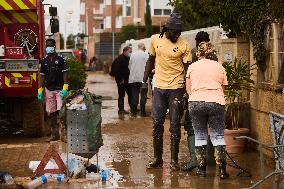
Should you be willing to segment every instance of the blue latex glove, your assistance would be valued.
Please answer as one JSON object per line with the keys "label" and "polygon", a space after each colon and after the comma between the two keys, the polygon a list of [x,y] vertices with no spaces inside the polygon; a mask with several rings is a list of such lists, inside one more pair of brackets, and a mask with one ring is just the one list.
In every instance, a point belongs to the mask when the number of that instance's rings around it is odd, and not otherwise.
{"label": "blue latex glove", "polygon": [[60,91],[60,95],[62,99],[62,100],[68,95],[68,91],[63,89],[63,90]]}
{"label": "blue latex glove", "polygon": [[42,93],[38,93],[38,100],[41,101],[43,100],[43,94]]}

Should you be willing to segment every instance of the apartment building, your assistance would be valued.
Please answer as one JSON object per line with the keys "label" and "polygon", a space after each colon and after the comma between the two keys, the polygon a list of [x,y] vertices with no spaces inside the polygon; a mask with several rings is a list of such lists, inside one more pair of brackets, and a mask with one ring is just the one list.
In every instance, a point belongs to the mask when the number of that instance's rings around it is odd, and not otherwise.
{"label": "apartment building", "polygon": [[[145,26],[144,16],[146,9],[146,0],[80,0],[80,33],[84,33],[89,36],[84,40],[84,48],[88,49],[88,56],[89,58],[95,55],[99,60],[110,60],[119,54],[119,50],[121,43],[118,39],[116,34],[120,32],[122,27],[130,24],[134,24],[140,26]],[[167,6],[168,0],[150,0],[150,4],[152,20],[152,25],[158,27],[162,26],[166,21],[171,12],[172,8],[173,7]]]}
{"label": "apartment building", "polygon": [[[80,25],[82,33],[91,34],[107,32],[120,32],[121,28],[126,25],[131,24],[136,24],[141,26],[145,26],[144,16],[146,9],[146,0],[81,0],[81,12]],[[167,5],[168,0],[150,0],[150,4],[152,19],[152,26],[160,26],[165,23],[167,18],[171,14],[172,7]]]}

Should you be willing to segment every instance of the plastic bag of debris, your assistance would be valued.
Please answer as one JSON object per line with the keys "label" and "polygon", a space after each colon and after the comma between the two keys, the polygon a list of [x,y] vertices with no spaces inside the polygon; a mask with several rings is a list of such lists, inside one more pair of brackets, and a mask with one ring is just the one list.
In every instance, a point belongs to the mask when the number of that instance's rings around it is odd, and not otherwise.
{"label": "plastic bag of debris", "polygon": [[86,169],[89,165],[91,165],[88,159],[80,156],[78,156],[74,154],[69,153],[68,156],[68,165],[67,162],[67,155],[68,154],[64,153],[60,155],[65,165],[67,166],[69,174],[70,177],[73,178],[77,179],[78,178],[83,178],[85,177]]}
{"label": "plastic bag of debris", "polygon": [[[76,140],[79,138],[85,141],[82,137],[86,137],[87,145],[79,143],[83,146],[78,146],[79,144],[75,145],[79,147],[76,149],[71,149],[70,152],[77,154],[89,153],[91,152],[96,153],[103,144],[103,141],[101,131],[101,126],[102,118],[101,116],[102,100],[101,96],[96,95],[85,90],[79,90],[75,91],[71,91],[65,101],[65,105],[62,108],[60,112],[61,121],[65,126],[67,133],[70,132],[71,129],[68,130],[68,127],[73,127],[77,129],[72,128],[72,132],[78,130],[86,132],[85,134],[79,133],[74,134],[72,133],[67,134],[68,140],[75,136],[77,137]],[[85,150],[81,153],[80,150]],[[85,146],[87,146],[87,150],[86,151]]]}
{"label": "plastic bag of debris", "polygon": [[85,103],[84,102],[84,97],[83,95],[80,95],[76,96],[68,102],[66,104],[66,108],[69,110],[86,110],[87,108]]}
{"label": "plastic bag of debris", "polygon": [[[89,159],[70,153],[68,153],[68,158],[66,153],[62,153],[60,156],[62,160],[68,169],[69,175],[72,178],[84,178],[85,176],[86,168],[92,165],[89,160]],[[30,161],[29,165],[29,169],[30,169],[34,172],[35,172],[40,163],[40,161]],[[58,169],[58,167],[55,161],[53,159],[49,161],[46,166],[45,169]],[[68,159],[68,165],[67,162],[67,157]]]}

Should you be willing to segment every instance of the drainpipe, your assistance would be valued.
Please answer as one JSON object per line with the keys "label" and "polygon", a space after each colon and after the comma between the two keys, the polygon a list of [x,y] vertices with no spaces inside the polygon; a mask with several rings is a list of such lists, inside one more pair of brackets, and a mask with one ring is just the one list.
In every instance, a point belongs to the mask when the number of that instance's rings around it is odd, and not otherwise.
{"label": "drainpipe", "polygon": [[273,63],[274,61],[273,66],[274,74],[273,81],[277,81],[278,78],[277,78],[279,74],[278,70],[279,70],[278,52],[279,51],[278,46],[278,30],[277,23],[272,23],[273,40]]}
{"label": "drainpipe", "polygon": [[138,1],[140,0],[133,0],[134,2],[134,20],[136,20],[138,18],[140,17],[138,16],[139,14],[139,10]]}

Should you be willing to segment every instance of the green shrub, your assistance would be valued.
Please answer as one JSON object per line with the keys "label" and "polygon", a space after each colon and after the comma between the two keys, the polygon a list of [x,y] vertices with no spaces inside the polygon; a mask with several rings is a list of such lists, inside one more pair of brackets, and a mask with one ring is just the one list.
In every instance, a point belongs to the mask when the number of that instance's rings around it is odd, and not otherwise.
{"label": "green shrub", "polygon": [[122,41],[124,41],[132,39],[136,39],[137,37],[137,26],[136,26],[132,24],[128,24],[130,25],[123,26],[121,30],[121,36],[120,36]]}
{"label": "green shrub", "polygon": [[84,65],[79,62],[74,58],[69,58],[71,59],[67,59],[67,63],[69,68],[68,75],[68,79],[69,89],[72,90],[82,89],[84,88],[86,84],[87,74],[85,73],[85,69]]}
{"label": "green shrub", "polygon": [[226,100],[230,102],[226,106],[226,123],[227,129],[232,129],[236,130],[240,127],[241,117],[241,113],[246,108],[247,104],[240,101],[241,94],[245,91],[252,92],[254,89],[254,82],[251,78],[252,74],[251,72],[254,68],[255,70],[255,65],[251,66],[245,61],[244,60],[235,58],[233,62],[225,62],[223,63],[223,67],[224,67],[227,75],[228,85],[226,86],[225,95]]}
{"label": "green shrub", "polygon": [[251,66],[245,61],[241,59],[235,58],[233,62],[224,62],[223,64],[223,68],[224,66],[227,75],[228,85],[226,88],[225,93],[225,97],[230,103],[234,103],[235,102],[239,103],[239,99],[242,94],[243,91],[246,90],[250,92],[254,91],[254,82],[251,78],[252,74],[251,72],[254,68],[255,70],[255,65]]}

